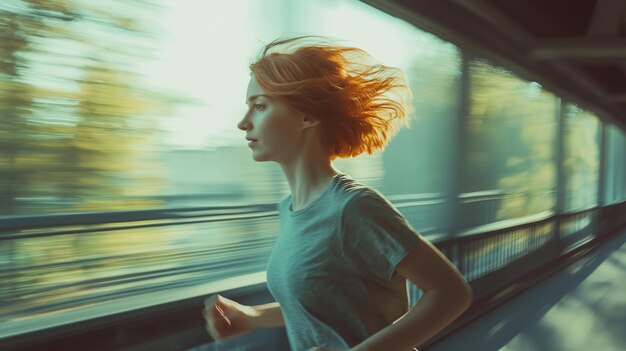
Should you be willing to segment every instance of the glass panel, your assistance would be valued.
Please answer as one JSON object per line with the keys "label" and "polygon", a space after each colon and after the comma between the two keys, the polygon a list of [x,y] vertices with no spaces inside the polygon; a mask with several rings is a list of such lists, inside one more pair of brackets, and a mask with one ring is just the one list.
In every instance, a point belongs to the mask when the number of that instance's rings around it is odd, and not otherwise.
{"label": "glass panel", "polygon": [[624,132],[614,125],[609,125],[607,133],[607,144],[606,146],[607,158],[605,189],[605,198],[606,204],[616,203],[626,199],[626,137]]}
{"label": "glass panel", "polygon": [[460,55],[457,48],[425,33],[416,33],[413,45],[420,48],[405,71],[414,96],[414,103],[416,118],[415,122],[410,129],[404,129],[390,142],[383,155],[385,173],[382,191],[388,194],[405,194],[444,193],[451,182],[450,162],[456,152],[454,143],[449,142],[455,138],[455,125],[458,120],[458,104],[460,100]]}
{"label": "glass panel", "polygon": [[461,220],[464,227],[468,227],[552,210],[555,204],[556,169],[554,160],[555,156],[556,110],[558,101],[554,95],[544,90],[538,83],[522,80],[503,68],[495,67],[483,60],[473,60],[470,65],[470,114],[467,126],[465,173],[461,178],[462,199],[461,203]]}
{"label": "glass panel", "polygon": [[598,117],[588,112],[583,110],[572,104],[568,104],[565,109],[564,130],[564,161],[563,168],[565,180],[564,189],[564,211],[575,211],[592,207],[597,204],[599,164],[599,147],[600,123]]}
{"label": "glass panel", "polygon": [[413,90],[418,118],[411,129],[403,130],[383,152],[337,162],[337,167],[388,194],[442,193],[446,183],[449,131],[457,113],[459,65],[458,48],[361,2],[353,0],[316,1],[294,0],[244,0],[218,3],[198,1],[146,2],[112,1],[100,4],[86,1],[64,2],[33,2],[14,0],[0,4],[2,40],[13,43],[1,51],[0,92],[0,123],[8,128],[0,129],[0,214],[23,214],[231,204],[273,203],[290,191],[277,164],[253,162],[242,132],[235,126],[247,108],[243,102],[249,77],[249,65],[263,45],[278,37],[307,34],[328,36],[364,49],[380,62],[403,69]]}

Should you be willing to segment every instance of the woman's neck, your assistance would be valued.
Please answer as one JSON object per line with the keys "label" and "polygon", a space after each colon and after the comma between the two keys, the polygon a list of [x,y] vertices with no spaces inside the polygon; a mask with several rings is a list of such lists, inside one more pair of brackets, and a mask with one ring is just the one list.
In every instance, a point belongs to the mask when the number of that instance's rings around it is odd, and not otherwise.
{"label": "woman's neck", "polygon": [[323,160],[315,162],[312,160],[304,160],[288,165],[281,164],[284,173],[290,188],[292,196],[292,210],[297,210],[305,207],[320,196],[328,186],[333,177],[339,172],[331,165],[329,160]]}

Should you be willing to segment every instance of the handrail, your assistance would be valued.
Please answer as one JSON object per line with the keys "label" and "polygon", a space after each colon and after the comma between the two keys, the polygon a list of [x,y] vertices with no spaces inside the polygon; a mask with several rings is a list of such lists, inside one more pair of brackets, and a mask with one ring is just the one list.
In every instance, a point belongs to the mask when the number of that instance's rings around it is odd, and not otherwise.
{"label": "handrail", "polygon": [[[233,216],[232,219],[238,219],[238,215],[263,212],[277,211],[276,203],[261,203],[263,204],[219,206],[187,207],[149,209],[145,210],[88,212],[27,215],[0,215],[0,240],[47,236],[43,233],[13,236],[5,233],[13,231],[39,229],[53,227],[64,227],[120,223],[154,221],[172,219],[180,220],[192,218],[206,218],[222,216]],[[399,208],[410,206],[443,203],[447,200],[439,193],[421,193],[419,194],[407,194],[391,195],[387,198]],[[495,190],[461,194],[460,199],[466,200],[470,199],[478,201],[492,199],[496,196],[500,198],[519,195],[518,193],[510,194]],[[62,234],[76,234],[82,231],[70,231]],[[59,235],[59,232],[50,232],[46,235]],[[128,229],[132,227],[123,227],[122,229]]]}
{"label": "handrail", "polygon": [[[0,231],[32,229],[56,226],[88,225],[140,221],[218,216],[223,215],[231,215],[245,213],[277,210],[277,203],[260,203],[262,204],[219,206],[186,207],[149,209],[147,210],[87,212],[27,215],[0,215]],[[393,202],[401,205],[407,202],[426,202],[434,200],[444,200],[439,193],[394,195],[387,197]]]}
{"label": "handrail", "polygon": [[254,205],[220,206],[171,208],[125,211],[86,212],[76,213],[47,214],[35,215],[10,215],[0,216],[0,231],[32,229],[59,226],[87,225],[156,220],[201,217],[214,216],[227,214],[246,213],[261,211],[271,211],[276,209],[276,204],[256,204]]}

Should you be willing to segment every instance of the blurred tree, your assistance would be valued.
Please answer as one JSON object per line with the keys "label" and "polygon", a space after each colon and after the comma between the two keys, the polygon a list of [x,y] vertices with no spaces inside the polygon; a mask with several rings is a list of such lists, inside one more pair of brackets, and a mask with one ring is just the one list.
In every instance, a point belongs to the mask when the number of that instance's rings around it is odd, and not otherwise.
{"label": "blurred tree", "polygon": [[564,149],[564,156],[563,165],[565,176],[564,193],[564,209],[568,211],[587,209],[597,204],[597,195],[599,175],[599,157],[600,151],[599,138],[601,122],[598,117],[572,104],[568,104],[565,112]]}
{"label": "blurred tree", "polygon": [[[151,40],[155,36],[141,20],[141,15],[159,8],[155,0],[118,4],[62,0],[13,0],[0,6],[0,126],[0,214],[13,214],[26,212],[124,208],[153,206],[158,204],[139,195],[134,202],[122,196],[155,194],[161,186],[156,165],[150,162],[149,142],[155,135],[154,121],[148,117],[170,110],[175,102],[173,98],[142,87],[137,73],[132,70],[132,63],[148,58]],[[49,198],[50,207],[44,207],[42,203],[28,204],[19,199]]]}
{"label": "blurred tree", "polygon": [[25,64],[19,53],[28,50],[28,40],[29,34],[20,27],[20,17],[9,13],[1,13],[0,18],[0,74],[0,205],[0,213],[14,213],[16,206],[15,201],[21,190],[25,188],[25,179],[18,169],[18,160],[21,146],[27,145],[29,130],[27,120],[31,114],[33,101],[31,86],[22,82],[23,69]]}
{"label": "blurred tree", "polygon": [[[142,85],[139,74],[133,70],[133,65],[149,58],[151,43],[155,35],[142,18],[146,12],[153,14],[158,8],[156,0],[102,2],[67,0],[8,0],[0,3],[0,215],[38,212],[141,208],[160,204],[154,197],[140,196],[158,193],[160,185],[159,171],[149,158],[155,133],[153,115],[169,112],[178,99],[152,91]],[[64,295],[84,290],[84,286],[70,284],[100,274],[99,270],[111,270],[111,263],[88,267],[77,264],[65,269],[45,270],[46,265],[113,253],[118,254],[130,243],[146,244],[143,235],[128,236],[122,231],[119,236],[91,235],[60,236],[0,242],[0,255],[3,259],[6,271],[14,272],[0,290],[0,299],[6,309],[1,313],[11,313],[11,309],[20,308],[27,311]],[[50,295],[49,287],[62,282],[68,286]],[[16,267],[36,269],[33,274],[21,274]],[[158,241],[159,237],[153,234],[152,241]]]}
{"label": "blurred tree", "polygon": [[520,217],[552,209],[555,202],[556,171],[554,153],[554,142],[556,134],[556,114],[558,101],[554,95],[541,89],[538,84],[522,80],[505,69],[495,67],[483,60],[474,60],[470,67],[470,91],[471,97],[467,144],[467,174],[463,179],[463,192],[470,192],[488,190],[501,190],[505,195],[495,209],[495,217],[490,220],[499,220]]}

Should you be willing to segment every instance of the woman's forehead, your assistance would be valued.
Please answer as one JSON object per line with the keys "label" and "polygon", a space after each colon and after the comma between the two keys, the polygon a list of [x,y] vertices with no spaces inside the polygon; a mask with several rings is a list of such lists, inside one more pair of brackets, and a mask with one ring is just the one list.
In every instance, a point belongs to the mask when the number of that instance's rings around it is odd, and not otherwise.
{"label": "woman's forehead", "polygon": [[249,101],[256,97],[260,96],[267,95],[264,91],[259,85],[254,75],[252,75],[249,82],[246,95],[246,101]]}

